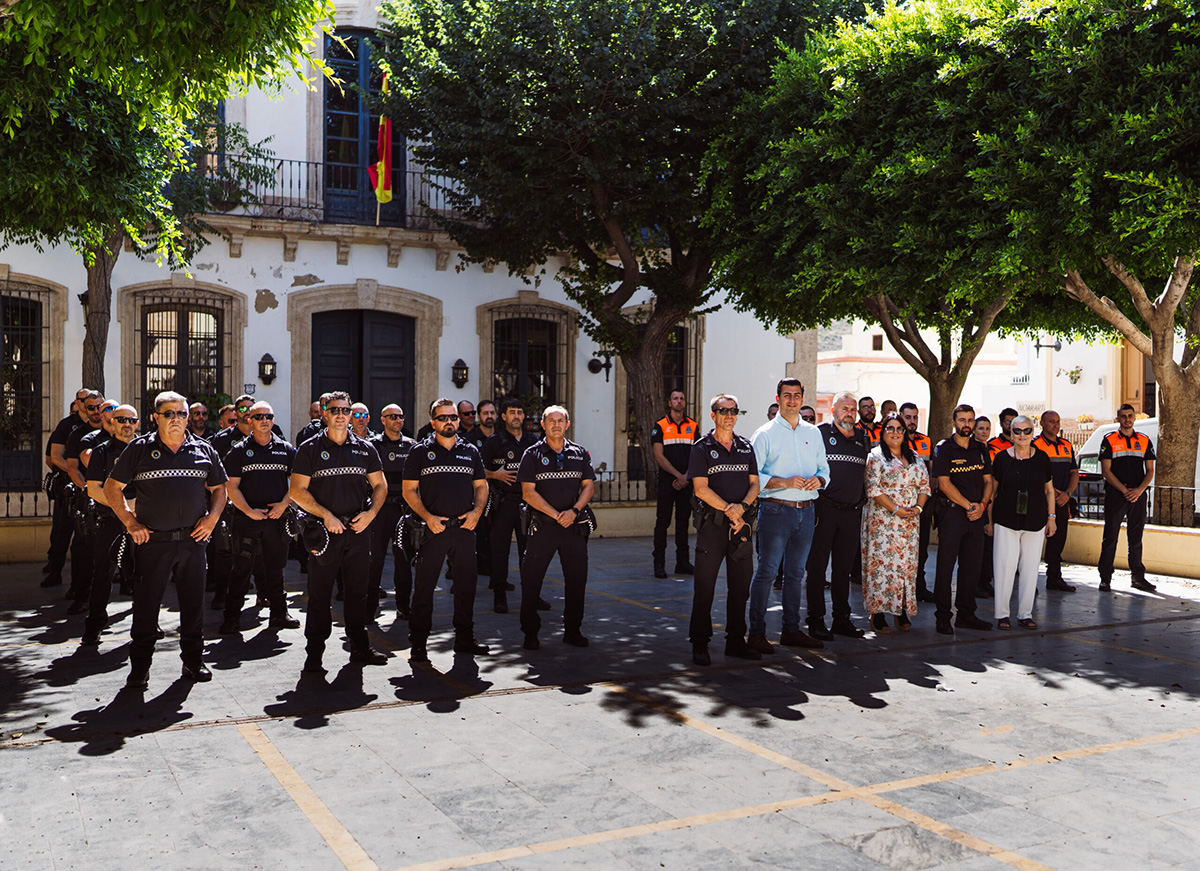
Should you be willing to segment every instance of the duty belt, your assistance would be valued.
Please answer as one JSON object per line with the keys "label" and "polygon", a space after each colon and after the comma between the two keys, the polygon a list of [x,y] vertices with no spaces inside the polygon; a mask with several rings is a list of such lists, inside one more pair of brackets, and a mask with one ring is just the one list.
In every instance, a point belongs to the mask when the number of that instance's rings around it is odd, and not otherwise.
{"label": "duty belt", "polygon": [[191,536],[191,528],[179,528],[179,529],[163,531],[151,530],[150,533],[149,541],[154,542],[165,542],[190,540]]}
{"label": "duty belt", "polygon": [[862,499],[855,503],[847,503],[838,501],[823,495],[818,499],[834,508],[841,510],[857,510],[862,508],[865,504],[866,500]]}
{"label": "duty belt", "polygon": [[815,500],[808,500],[800,501],[786,500],[764,497],[760,497],[759,501],[791,507],[800,510],[811,508]]}

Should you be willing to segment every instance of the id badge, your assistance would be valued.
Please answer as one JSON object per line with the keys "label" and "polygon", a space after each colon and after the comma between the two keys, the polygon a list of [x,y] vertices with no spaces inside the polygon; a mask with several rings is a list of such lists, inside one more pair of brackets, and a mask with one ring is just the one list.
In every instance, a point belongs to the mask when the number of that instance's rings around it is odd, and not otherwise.
{"label": "id badge", "polygon": [[1028,511],[1029,493],[1025,490],[1019,490],[1016,496],[1016,502],[1015,513],[1018,515],[1026,515]]}

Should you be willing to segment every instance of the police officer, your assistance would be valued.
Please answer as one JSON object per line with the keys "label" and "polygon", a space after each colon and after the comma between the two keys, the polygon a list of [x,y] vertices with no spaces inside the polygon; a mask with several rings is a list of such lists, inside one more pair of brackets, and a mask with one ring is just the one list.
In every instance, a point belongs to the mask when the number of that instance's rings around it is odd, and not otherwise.
{"label": "police officer", "polygon": [[485,473],[491,489],[492,505],[490,512],[492,572],[490,586],[494,593],[493,610],[497,613],[508,613],[507,590],[513,587],[508,581],[511,542],[515,531],[517,540],[518,562],[522,562],[526,544],[525,535],[520,523],[522,488],[516,483],[517,473],[522,457],[526,450],[539,441],[536,437],[524,432],[525,409],[521,400],[512,397],[502,400],[500,414],[502,427],[483,444],[482,457]]}
{"label": "police officer", "polygon": [[[954,627],[982,630],[992,630],[992,623],[976,616],[976,587],[981,569],[983,528],[986,522],[986,509],[994,489],[990,457],[987,447],[974,438],[974,409],[964,403],[953,410],[954,435],[939,442],[933,452],[931,477],[936,477],[944,504],[939,517],[939,544],[935,576],[936,631],[941,634],[954,634]],[[951,626],[951,581],[956,561],[958,565],[956,599],[957,617]]]}
{"label": "police officer", "polygon": [[411,556],[395,544],[397,524],[410,511],[403,497],[403,469],[409,453],[416,442],[402,433],[406,414],[398,404],[389,404],[382,409],[381,416],[384,431],[370,440],[380,458],[388,489],[385,501],[371,527],[371,551],[367,599],[368,612],[374,614],[380,596],[382,572],[387,552],[390,546],[394,561],[393,581],[396,598],[397,617],[404,620],[410,619],[412,588]]}
{"label": "police officer", "polygon": [[477,417],[477,425],[463,436],[466,441],[482,451],[482,447],[485,441],[497,432],[498,409],[495,402],[489,399],[483,399],[476,405]]}
{"label": "police officer", "polygon": [[[816,524],[807,564],[807,618],[810,637],[832,641],[835,635],[861,639],[866,633],[852,623],[849,596],[857,555],[861,554],[862,511],[866,501],[865,473],[870,444],[866,434],[855,426],[857,403],[853,394],[840,393],[834,397],[832,408],[833,421],[818,425],[830,471],[829,483],[819,492],[816,504]],[[831,594],[833,616],[831,629],[825,627],[825,575],[832,556]]]}
{"label": "police officer", "polygon": [[718,394],[710,401],[710,414],[715,428],[692,445],[687,473],[697,498],[697,539],[693,602],[689,631],[694,664],[704,666],[712,664],[707,648],[713,630],[711,615],[717,576],[723,561],[726,566],[727,578],[725,655],[759,661],[763,656],[745,641],[747,603],[753,570],[752,547],[745,513],[758,496],[759,484],[757,461],[751,441],[733,432],[740,411],[736,395]]}
{"label": "police officer", "polygon": [[[46,588],[62,585],[61,572],[74,536],[74,525],[67,497],[69,480],[64,452],[67,440],[75,428],[87,425],[86,396],[94,391],[83,387],[77,392],[69,413],[56,425],[47,442],[45,457],[46,466],[51,470],[50,488],[46,494],[53,504],[50,542],[47,553],[47,561],[43,568],[44,578],[39,586]],[[76,551],[84,545],[81,541],[76,543]]]}
{"label": "police officer", "polygon": [[417,554],[412,612],[410,619],[410,659],[415,662],[428,662],[427,641],[432,625],[433,594],[443,562],[448,558],[453,570],[455,652],[473,655],[486,655],[489,649],[477,641],[473,634],[473,612],[476,581],[474,531],[487,503],[487,485],[481,456],[474,447],[457,439],[459,415],[450,399],[440,398],[431,403],[430,415],[435,434],[413,447],[404,466],[404,499],[427,528]]}
{"label": "police officer", "polygon": [[[994,594],[994,537],[985,532],[983,544],[983,557],[977,594],[981,598],[991,598]],[[1009,407],[1001,411],[998,418],[1001,432],[987,442],[990,457],[993,461],[997,454],[1014,446],[1012,435],[1012,422],[1017,416],[1016,409]]]}
{"label": "police officer", "polygon": [[366,628],[367,610],[366,593],[370,554],[370,535],[366,532],[386,501],[387,485],[378,454],[372,444],[355,436],[350,430],[351,403],[347,392],[331,392],[326,407],[328,428],[296,449],[289,492],[298,507],[322,523],[328,540],[321,553],[310,556],[308,578],[309,600],[305,624],[307,658],[302,672],[322,675],[324,647],[332,629],[331,598],[335,580],[340,572],[344,583],[344,616],[352,663],[383,665],[388,657],[371,648]]}
{"label": "police officer", "polygon": [[1128,564],[1132,577],[1132,588],[1151,593],[1157,588],[1145,578],[1145,567],[1142,560],[1142,541],[1148,501],[1146,492],[1154,477],[1155,453],[1150,438],[1134,429],[1136,412],[1132,405],[1124,404],[1118,410],[1119,429],[1109,434],[1102,440],[1099,451],[1101,472],[1105,481],[1104,526],[1101,552],[1098,565],[1101,591],[1110,591],[1117,543],[1122,520],[1127,521]]}
{"label": "police officer", "polygon": [[310,404],[309,412],[310,416],[309,422],[297,432],[293,445],[297,448],[309,439],[319,434],[324,428],[326,424],[324,418],[324,408],[328,400],[329,394],[324,392],[319,399]]}
{"label": "police officer", "polygon": [[301,622],[288,614],[283,578],[289,538],[284,527],[283,515],[290,503],[289,480],[296,452],[292,445],[271,431],[275,416],[270,403],[260,401],[253,404],[248,415],[252,428],[252,435],[236,443],[223,460],[229,479],[226,486],[231,511],[232,569],[220,633],[240,634],[240,615],[257,555],[262,561],[259,594],[267,600],[270,608],[269,625],[273,628],[299,628]]}
{"label": "police officer", "polygon": [[189,409],[189,432],[196,437],[207,440],[214,434],[210,427],[209,420],[209,410],[203,402],[194,402]]}
{"label": "police officer", "polygon": [[[180,645],[184,679],[210,681],[211,674],[203,662],[203,603],[205,572],[205,543],[212,533],[226,501],[225,472],[215,451],[208,443],[187,434],[189,412],[186,398],[172,391],[158,394],[154,402],[156,431],[133,439],[120,455],[102,490],[107,504],[119,518],[137,546],[138,583],[134,590],[132,639],[128,688],[146,689],[156,639],[159,610],[168,583],[174,579],[180,612]],[[136,508],[131,511],[122,491],[132,483],[136,491]]]}
{"label": "police officer", "polygon": [[92,562],[93,546],[85,519],[87,511],[87,486],[82,455],[84,451],[84,439],[90,436],[107,438],[109,434],[104,428],[102,418],[105,401],[100,392],[92,390],[85,397],[86,424],[74,429],[68,437],[63,452],[70,484],[65,488],[74,528],[74,537],[78,544],[78,556],[72,548],[71,583],[65,596],[74,601],[68,613],[81,613],[89,593],[93,568]]}
{"label": "police officer", "polygon": [[[461,437],[482,453],[484,442],[497,432],[497,404],[489,399],[483,399],[476,405],[477,422],[473,429]],[[492,576],[491,551],[491,523],[489,513],[485,513],[476,528],[476,557],[478,575]],[[460,433],[463,431],[460,417]],[[489,579],[489,588],[494,586]],[[506,583],[506,587],[512,586]]]}
{"label": "police officer", "polygon": [[[935,500],[929,498],[922,507],[919,524],[918,573],[915,585],[917,602],[935,603],[935,597],[928,587],[926,579],[926,569],[933,517],[935,512]],[[928,467],[931,461],[932,443],[928,435],[919,432],[919,410],[915,403],[906,402],[899,406],[899,412],[908,434],[909,444],[916,456]],[[931,477],[931,490],[937,486]]]}
{"label": "police officer", "polygon": [[351,430],[356,437],[365,440],[369,440],[376,435],[370,428],[370,414],[369,407],[364,403],[353,403],[352,409],[351,422]]}
{"label": "police officer", "polygon": [[582,514],[593,494],[595,476],[588,451],[565,438],[571,420],[565,407],[554,405],[545,409],[540,417],[546,436],[523,453],[516,478],[531,517],[531,530],[521,567],[522,597],[520,620],[526,650],[537,650],[540,646],[538,635],[541,624],[539,606],[544,575],[554,554],[558,554],[564,577],[565,593],[563,642],[573,646],[586,647],[589,642],[581,631],[588,566],[587,537],[591,530]]}
{"label": "police officer", "polygon": [[653,543],[654,574],[656,578],[666,578],[665,559],[668,527],[673,513],[675,518],[676,574],[692,575],[695,570],[689,559],[688,530],[693,489],[687,478],[687,470],[692,445],[700,436],[698,423],[685,414],[686,397],[682,390],[672,390],[668,398],[668,413],[656,422],[651,434],[652,454],[659,469],[656,514]]}
{"label": "police officer", "polygon": [[[232,571],[233,555],[231,535],[226,534],[233,520],[235,509],[227,502],[223,520],[226,526],[219,529],[208,549],[209,568],[207,586],[213,593],[211,604],[212,610],[224,610]],[[252,431],[249,415],[255,399],[246,393],[236,398],[233,407],[236,422],[231,426],[222,429],[210,438],[210,442],[223,461],[235,444],[250,436]]]}
{"label": "police officer", "polygon": [[1057,411],[1049,410],[1041,415],[1042,432],[1032,445],[1048,455],[1050,459],[1055,496],[1055,512],[1056,530],[1054,535],[1047,538],[1044,556],[1046,567],[1046,589],[1064,592],[1076,592],[1076,587],[1063,580],[1061,565],[1061,556],[1065,543],[1071,510],[1071,499],[1079,483],[1079,469],[1073,445],[1067,440],[1059,437],[1061,418]]}

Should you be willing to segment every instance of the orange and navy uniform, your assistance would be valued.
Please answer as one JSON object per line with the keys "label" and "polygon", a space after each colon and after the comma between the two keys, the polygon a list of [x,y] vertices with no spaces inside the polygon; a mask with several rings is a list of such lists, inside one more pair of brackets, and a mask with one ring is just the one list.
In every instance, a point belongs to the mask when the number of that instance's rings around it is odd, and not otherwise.
{"label": "orange and navy uniform", "polygon": [[987,445],[989,449],[990,459],[994,460],[997,454],[1013,446],[1013,442],[1005,435],[1001,434],[988,441]]}
{"label": "orange and navy uniform", "polygon": [[855,423],[855,430],[859,433],[865,433],[869,438],[872,446],[878,445],[880,441],[882,426],[882,422],[876,422],[866,426],[861,420]]}
{"label": "orange and navy uniform", "polygon": [[932,446],[931,441],[927,435],[918,432],[909,433],[909,442],[912,449],[917,456],[922,458],[928,466],[930,459]]}
{"label": "orange and navy uniform", "polygon": [[[1146,462],[1156,459],[1151,439],[1135,430],[1128,438],[1118,430],[1108,434],[1102,441],[1099,450],[1099,461],[1109,460],[1111,473],[1126,487],[1136,487],[1140,485],[1146,474]],[[1117,492],[1106,480],[1106,492],[1110,490]]]}
{"label": "orange and navy uniform", "polygon": [[1071,473],[1079,467],[1073,446],[1070,442],[1062,438],[1049,439],[1044,432],[1032,442],[1033,447],[1043,452],[1050,458],[1054,489],[1064,492],[1069,488]]}
{"label": "orange and navy uniform", "polygon": [[651,435],[651,442],[662,444],[664,457],[673,467],[685,474],[688,468],[692,445],[700,436],[699,427],[696,421],[685,415],[678,423],[674,422],[669,414],[656,422]]}

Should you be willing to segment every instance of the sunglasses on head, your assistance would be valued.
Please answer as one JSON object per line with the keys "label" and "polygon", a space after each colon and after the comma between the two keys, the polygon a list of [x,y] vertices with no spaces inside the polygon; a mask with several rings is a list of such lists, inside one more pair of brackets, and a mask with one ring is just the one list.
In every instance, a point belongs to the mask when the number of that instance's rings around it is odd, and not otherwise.
{"label": "sunglasses on head", "polygon": [[188,418],[189,412],[185,411],[162,411],[155,413],[161,418],[165,420],[184,419]]}
{"label": "sunglasses on head", "polygon": [[353,412],[352,416],[357,419],[363,419],[369,417],[369,412]]}
{"label": "sunglasses on head", "polygon": [[138,417],[119,416],[114,416],[113,420],[115,423],[124,425],[137,423],[139,419]]}
{"label": "sunglasses on head", "polygon": [[438,422],[447,422],[459,420],[459,415],[455,414],[442,414],[434,417],[434,420]]}
{"label": "sunglasses on head", "polygon": [[261,413],[256,414],[252,415],[251,414],[250,419],[254,421],[269,420],[275,420],[275,414]]}
{"label": "sunglasses on head", "polygon": [[1027,428],[1012,428],[1011,432],[1015,435],[1031,435],[1033,432],[1033,427]]}

